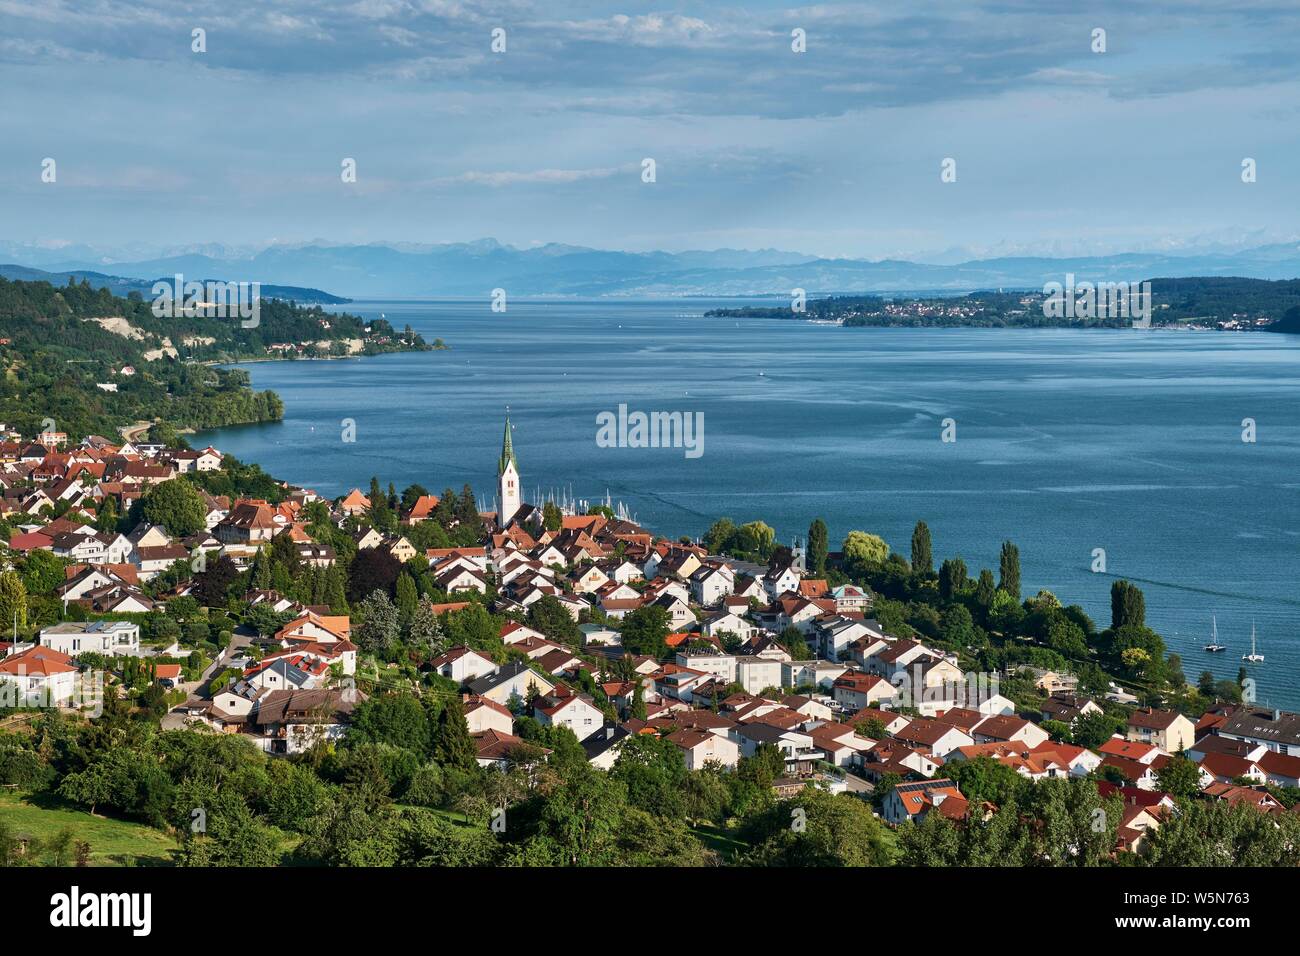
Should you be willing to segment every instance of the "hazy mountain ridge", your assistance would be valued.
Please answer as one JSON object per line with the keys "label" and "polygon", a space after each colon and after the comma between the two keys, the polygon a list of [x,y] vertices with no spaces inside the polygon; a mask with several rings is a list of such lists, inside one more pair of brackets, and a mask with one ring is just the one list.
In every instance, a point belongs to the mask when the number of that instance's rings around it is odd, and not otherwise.
{"label": "hazy mountain ridge", "polygon": [[[1239,251],[1188,254],[1146,253],[1066,257],[1007,256],[940,265],[906,260],[831,259],[774,249],[635,253],[553,244],[521,249],[488,240],[432,246],[375,243],[362,245],[314,243],[270,246],[248,255],[217,255],[198,251],[172,256],[111,264],[115,274],[143,281],[180,272],[187,276],[262,283],[311,290],[329,289],[351,297],[487,296],[495,287],[520,296],[718,296],[787,295],[797,287],[813,295],[837,293],[936,291],[962,292],[983,289],[1040,289],[1048,281],[1063,281],[1066,272],[1091,281],[1139,281],[1148,277],[1234,276],[1262,279],[1288,279],[1300,276],[1300,243],[1273,243]],[[50,271],[103,275],[104,264],[73,260],[46,265]]]}

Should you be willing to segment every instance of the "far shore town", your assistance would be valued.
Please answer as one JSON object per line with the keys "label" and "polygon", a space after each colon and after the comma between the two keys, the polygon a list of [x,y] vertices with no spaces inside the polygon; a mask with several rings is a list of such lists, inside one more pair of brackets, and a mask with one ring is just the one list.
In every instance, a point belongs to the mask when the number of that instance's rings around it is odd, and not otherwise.
{"label": "far shore town", "polygon": [[[993,817],[997,799],[963,791],[968,762],[994,762],[1027,781],[1088,780],[1122,807],[1109,854],[1134,853],[1176,813],[1176,798],[1247,805],[1264,815],[1300,813],[1300,803],[1278,797],[1300,787],[1300,715],[1254,705],[1230,682],[1188,682],[1135,645],[1108,651],[1105,635],[1138,629],[1143,622],[1118,620],[1132,594],[1121,589],[1111,630],[1098,632],[1046,592],[1020,601],[1017,563],[977,583],[951,560],[932,573],[928,529],[914,540],[912,563],[878,554],[875,565],[912,589],[904,601],[853,571],[867,560],[850,547],[833,552],[814,534],[783,548],[754,523],[698,540],[657,537],[608,503],[588,508],[565,499],[526,503],[512,428],[506,421],[491,512],[471,492],[357,488],[333,501],[279,481],[210,447],[193,449],[148,441],[10,433],[0,444],[0,512],[9,544],[0,572],[0,721],[57,708],[78,715],[78,684],[89,670],[102,675],[104,694],[153,710],[163,727],[243,736],[277,759],[345,740],[358,709],[378,694],[454,695],[480,768],[505,770],[551,757],[534,728],[570,730],[592,767],[610,771],[629,740],[652,737],[676,747],[687,770],[734,769],[759,755],[777,755],[770,785],[779,799],[813,788],[859,798],[893,828],[941,814],[957,828]],[[1035,638],[1034,614],[1048,621]]]}

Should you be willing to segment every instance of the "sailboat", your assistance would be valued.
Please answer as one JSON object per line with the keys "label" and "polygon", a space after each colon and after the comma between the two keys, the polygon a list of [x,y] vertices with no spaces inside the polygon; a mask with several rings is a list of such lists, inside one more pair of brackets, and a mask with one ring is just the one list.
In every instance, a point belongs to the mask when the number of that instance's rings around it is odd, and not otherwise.
{"label": "sailboat", "polygon": [[1217,622],[1214,616],[1212,616],[1212,631],[1211,642],[1203,647],[1204,651],[1212,653],[1226,651],[1226,645],[1219,644],[1217,634]]}
{"label": "sailboat", "polygon": [[1265,661],[1264,655],[1257,652],[1256,643],[1256,635],[1254,622],[1252,622],[1252,638],[1251,653],[1248,655],[1243,655],[1241,660],[1255,663]]}

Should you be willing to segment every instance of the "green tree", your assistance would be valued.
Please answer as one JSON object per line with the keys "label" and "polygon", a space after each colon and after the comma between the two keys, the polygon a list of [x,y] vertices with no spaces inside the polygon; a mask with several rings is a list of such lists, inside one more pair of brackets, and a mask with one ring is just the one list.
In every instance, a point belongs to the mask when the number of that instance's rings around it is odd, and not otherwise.
{"label": "green tree", "polygon": [[152,524],[162,526],[172,537],[185,537],[196,534],[206,529],[206,506],[201,495],[194,485],[183,479],[173,479],[152,486],[142,497],[140,514],[144,520]]}
{"label": "green tree", "polygon": [[744,864],[764,866],[879,866],[888,864],[889,858],[881,825],[868,804],[850,794],[833,795],[817,788],[807,788],[791,800],[780,801],[747,823],[741,835],[753,847],[744,857]]}
{"label": "green tree", "polygon": [[1128,626],[1140,628],[1145,626],[1145,603],[1143,594],[1139,588],[1126,580],[1116,580],[1111,587],[1112,630],[1117,631]]}
{"label": "green tree", "polygon": [[28,597],[27,590],[19,574],[14,571],[5,571],[0,574],[0,633],[7,634],[16,621],[17,627],[24,630],[27,626],[28,610]]}
{"label": "green tree", "polygon": [[629,654],[646,655],[659,659],[667,655],[666,639],[670,631],[670,616],[665,608],[651,604],[635,609],[624,617],[621,627],[622,646]]}
{"label": "green tree", "polygon": [[1157,788],[1179,798],[1191,798],[1200,791],[1200,769],[1194,762],[1181,754],[1175,754],[1156,772]]}
{"label": "green tree", "polygon": [[933,562],[931,532],[925,521],[918,521],[913,530],[911,542],[911,563],[913,571],[927,575],[933,572]]}
{"label": "green tree", "polygon": [[828,530],[824,521],[819,517],[811,523],[808,534],[808,544],[807,553],[808,565],[813,574],[820,577],[825,575],[829,546]]}
{"label": "green tree", "polygon": [[562,527],[562,513],[559,507],[553,502],[547,501],[543,507],[543,525],[545,529],[554,532],[560,531]]}
{"label": "green tree", "polygon": [[889,548],[886,542],[878,536],[864,531],[851,530],[845,538],[842,547],[845,561],[858,568],[873,568],[883,564],[889,553]]}
{"label": "green tree", "polygon": [[999,589],[1006,591],[1019,602],[1021,593],[1021,583],[1020,560],[1018,547],[1010,541],[1004,541],[1001,546],[999,565],[1000,569]]}
{"label": "green tree", "polygon": [[452,696],[444,703],[433,738],[433,758],[441,767],[473,772],[477,767],[476,750],[468,731],[468,727],[459,696]]}

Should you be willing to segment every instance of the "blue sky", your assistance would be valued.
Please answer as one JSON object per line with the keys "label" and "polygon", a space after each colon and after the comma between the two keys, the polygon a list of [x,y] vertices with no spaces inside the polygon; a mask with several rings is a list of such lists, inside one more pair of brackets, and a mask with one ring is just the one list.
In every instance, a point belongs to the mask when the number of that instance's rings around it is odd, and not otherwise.
{"label": "blue sky", "polygon": [[[430,243],[492,237],[518,246],[555,241],[616,249],[783,248],[831,256],[945,258],[1008,253],[1072,254],[1250,244],[1294,239],[1300,199],[1300,21],[1293,2],[1052,2],[852,3],[820,5],[403,0],[246,2],[0,0],[0,239],[132,250],[305,241]],[[1242,158],[1258,161],[1258,182],[1241,183]],[[943,158],[957,159],[957,182],[939,182]],[[57,183],[39,181],[44,157],[57,160]],[[339,181],[344,157],[357,160],[357,183]],[[640,163],[655,158],[658,182],[641,183]],[[206,29],[207,53],[191,52],[191,30]],[[506,29],[506,53],[490,52],[491,30]],[[806,30],[807,53],[792,53],[790,33]],[[1096,27],[1106,29],[1107,52],[1089,49]]]}

